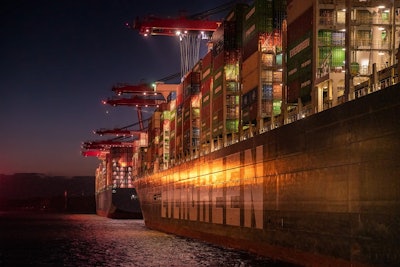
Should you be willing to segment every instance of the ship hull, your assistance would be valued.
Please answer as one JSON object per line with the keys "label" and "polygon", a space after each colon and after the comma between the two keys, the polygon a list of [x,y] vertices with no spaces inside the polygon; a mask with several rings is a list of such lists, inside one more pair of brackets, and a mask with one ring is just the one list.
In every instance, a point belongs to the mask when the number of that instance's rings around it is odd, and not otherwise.
{"label": "ship hull", "polygon": [[155,229],[249,251],[278,260],[309,266],[400,266],[400,249],[397,245],[400,226],[400,120],[398,115],[400,108],[400,86],[396,85],[262,134],[161,172],[150,175],[135,181],[146,226]]}
{"label": "ship hull", "polygon": [[96,213],[101,216],[117,219],[139,219],[143,218],[139,202],[135,188],[119,188],[115,189],[109,188],[96,193]]}

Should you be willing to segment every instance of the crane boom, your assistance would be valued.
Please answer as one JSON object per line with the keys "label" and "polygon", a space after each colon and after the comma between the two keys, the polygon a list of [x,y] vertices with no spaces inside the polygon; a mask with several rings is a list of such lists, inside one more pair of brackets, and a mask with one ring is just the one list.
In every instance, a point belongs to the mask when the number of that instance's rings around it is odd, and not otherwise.
{"label": "crane boom", "polygon": [[106,100],[103,100],[103,104],[108,104],[114,106],[120,105],[121,106],[126,106],[147,107],[159,107],[159,105],[165,102],[165,100],[151,99],[142,98],[135,96],[128,98],[110,98]]}
{"label": "crane boom", "polygon": [[87,157],[95,157],[99,158],[103,157],[108,153],[110,152],[108,151],[97,149],[93,149],[91,150],[86,150],[81,152],[82,154],[82,156]]}
{"label": "crane boom", "polygon": [[177,32],[192,32],[194,31],[198,33],[202,32],[207,33],[212,33],[220,26],[221,22],[219,21],[204,20],[194,19],[190,19],[183,17],[175,19],[176,18],[161,18],[150,16],[141,21],[137,18],[134,23],[132,28],[139,31],[139,34],[146,36],[151,35],[177,36]]}
{"label": "crane boom", "polygon": [[133,146],[133,142],[126,142],[110,140],[96,140],[98,141],[94,141],[84,142],[82,146],[83,149],[101,149],[113,147],[129,147]]}
{"label": "crane boom", "polygon": [[112,87],[112,91],[113,91],[118,95],[120,95],[126,93],[138,94],[149,95],[157,95],[161,94],[157,92],[149,85],[144,83],[140,84],[130,84],[120,83]]}
{"label": "crane boom", "polygon": [[94,131],[94,133],[100,135],[100,136],[104,135],[108,135],[125,136],[137,136],[144,132],[142,131],[138,131],[125,129],[119,128],[115,128],[113,129],[99,129]]}
{"label": "crane boom", "polygon": [[[138,30],[140,34],[144,36],[155,35],[174,36],[178,36],[180,40],[181,64],[181,78],[197,63],[199,59],[200,43],[202,39],[210,39],[211,35],[219,28],[222,22],[220,21],[202,19],[195,19],[191,17],[167,18],[161,18],[153,16],[148,16],[142,20],[136,19],[130,29]],[[201,17],[198,13],[196,17]]]}

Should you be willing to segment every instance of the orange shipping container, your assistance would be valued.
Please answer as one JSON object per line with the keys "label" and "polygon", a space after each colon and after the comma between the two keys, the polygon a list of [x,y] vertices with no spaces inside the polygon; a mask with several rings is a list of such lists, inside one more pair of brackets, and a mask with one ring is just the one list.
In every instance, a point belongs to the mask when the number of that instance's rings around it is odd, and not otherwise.
{"label": "orange shipping container", "polygon": [[259,53],[257,52],[250,57],[245,61],[243,62],[242,71],[243,95],[244,94],[245,94],[257,87],[258,87],[259,83],[260,76],[259,69]]}

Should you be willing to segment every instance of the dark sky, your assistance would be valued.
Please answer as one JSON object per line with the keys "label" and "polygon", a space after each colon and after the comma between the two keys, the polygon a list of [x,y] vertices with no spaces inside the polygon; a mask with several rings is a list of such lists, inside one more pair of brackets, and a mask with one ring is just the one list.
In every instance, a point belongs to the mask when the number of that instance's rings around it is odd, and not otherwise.
{"label": "dark sky", "polygon": [[[54,175],[93,175],[98,163],[97,158],[85,158],[81,156],[81,142],[100,138],[91,131],[100,128],[122,127],[135,122],[136,110],[128,107],[112,107],[101,104],[101,100],[113,95],[112,86],[119,82],[138,83],[143,81],[150,82],[180,71],[180,60],[178,39],[170,37],[145,37],[123,26],[138,16],[143,17],[150,14],[175,17],[182,11],[192,14],[205,11],[231,1],[226,0],[180,1],[90,0],[2,0],[0,6],[0,173],[9,174],[17,172],[36,172]],[[216,16],[222,20],[226,14],[222,13]]]}

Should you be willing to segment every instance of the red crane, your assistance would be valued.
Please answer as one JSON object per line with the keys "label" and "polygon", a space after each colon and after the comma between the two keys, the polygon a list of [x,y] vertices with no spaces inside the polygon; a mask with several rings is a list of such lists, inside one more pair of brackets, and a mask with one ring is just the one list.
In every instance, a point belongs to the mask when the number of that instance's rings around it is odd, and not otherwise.
{"label": "red crane", "polygon": [[219,21],[212,21],[206,20],[192,19],[184,17],[176,18],[161,18],[150,16],[140,21],[137,17],[132,28],[138,30],[140,34],[144,36],[153,35],[176,36],[182,33],[194,32],[197,34],[201,33],[207,35],[211,34],[220,26],[221,22]]}
{"label": "red crane", "polygon": [[95,157],[100,158],[105,157],[106,154],[110,152],[109,151],[98,149],[91,149],[93,150],[88,150],[82,151],[82,156],[87,157]]}
{"label": "red crane", "polygon": [[133,24],[134,25],[125,24],[129,27],[135,30],[138,30],[141,35],[146,36],[153,35],[178,36],[180,40],[181,64],[181,77],[191,70],[194,65],[199,61],[200,43],[202,39],[210,39],[213,32],[215,32],[223,22],[220,20],[212,20],[206,19],[210,16],[229,9],[238,1],[231,1],[213,9],[190,16],[181,16],[177,18],[163,18],[152,16],[148,16],[141,20],[137,17]]}
{"label": "red crane", "polygon": [[112,91],[114,91],[117,95],[121,95],[125,93],[139,94],[146,95],[158,95],[161,93],[156,92],[150,85],[146,83],[136,84],[135,85],[124,83],[120,83],[112,87]]}
{"label": "red crane", "polygon": [[143,131],[139,131],[131,130],[120,128],[109,129],[101,128],[102,129],[95,130],[94,133],[100,135],[100,136],[105,135],[125,136],[137,136],[141,134],[139,133],[143,133]]}
{"label": "red crane", "polygon": [[130,128],[139,124],[140,123],[134,123],[121,128],[117,128],[109,129],[103,128],[92,131],[96,134],[101,135],[115,135],[116,138],[106,140],[90,141],[84,142],[82,145],[82,149],[86,149],[82,151],[82,155],[86,157],[88,156],[103,157],[108,153],[111,147],[132,147],[136,145],[135,140],[137,139],[148,138],[142,136],[142,134],[146,135],[148,133],[145,131],[139,131],[130,129]]}
{"label": "red crane", "polygon": [[139,136],[144,133],[148,133],[145,131],[141,131],[130,129],[131,128],[140,124],[141,123],[137,122],[120,128],[106,129],[108,128],[102,128],[92,131],[96,134],[101,135],[99,136],[106,135],[114,135],[118,137],[122,136],[123,137],[131,136],[131,137],[135,136],[135,137]]}
{"label": "red crane", "polygon": [[100,158],[105,156],[105,155],[109,153],[111,147],[131,147],[133,146],[133,142],[127,142],[119,141],[115,139],[109,139],[111,140],[106,140],[88,141],[83,143],[81,147],[83,149],[81,153],[84,157],[92,156]]}
{"label": "red crane", "polygon": [[88,141],[83,143],[82,146],[83,149],[108,149],[112,147],[131,147],[133,146],[133,142],[131,141],[118,141],[114,139],[111,139],[107,140],[102,140]]}
{"label": "red crane", "polygon": [[146,107],[160,107],[158,106],[166,101],[164,100],[152,99],[139,97],[137,96],[132,96],[134,97],[129,97],[125,98],[123,97],[117,98],[113,97],[106,100],[103,100],[103,104],[108,104],[114,106],[120,105],[121,106],[125,106]]}
{"label": "red crane", "polygon": [[[168,92],[159,92],[154,90],[154,88],[149,85],[144,83],[135,85],[129,84],[120,83],[112,87],[112,89],[119,97],[114,97],[103,100],[103,104],[108,104],[114,106],[131,106],[136,107],[137,111],[140,128],[140,132],[144,130],[143,118],[142,113],[142,108],[146,108],[150,107],[157,108],[161,104],[166,102],[166,96]],[[129,97],[122,97],[122,95],[128,93],[132,95]]]}

